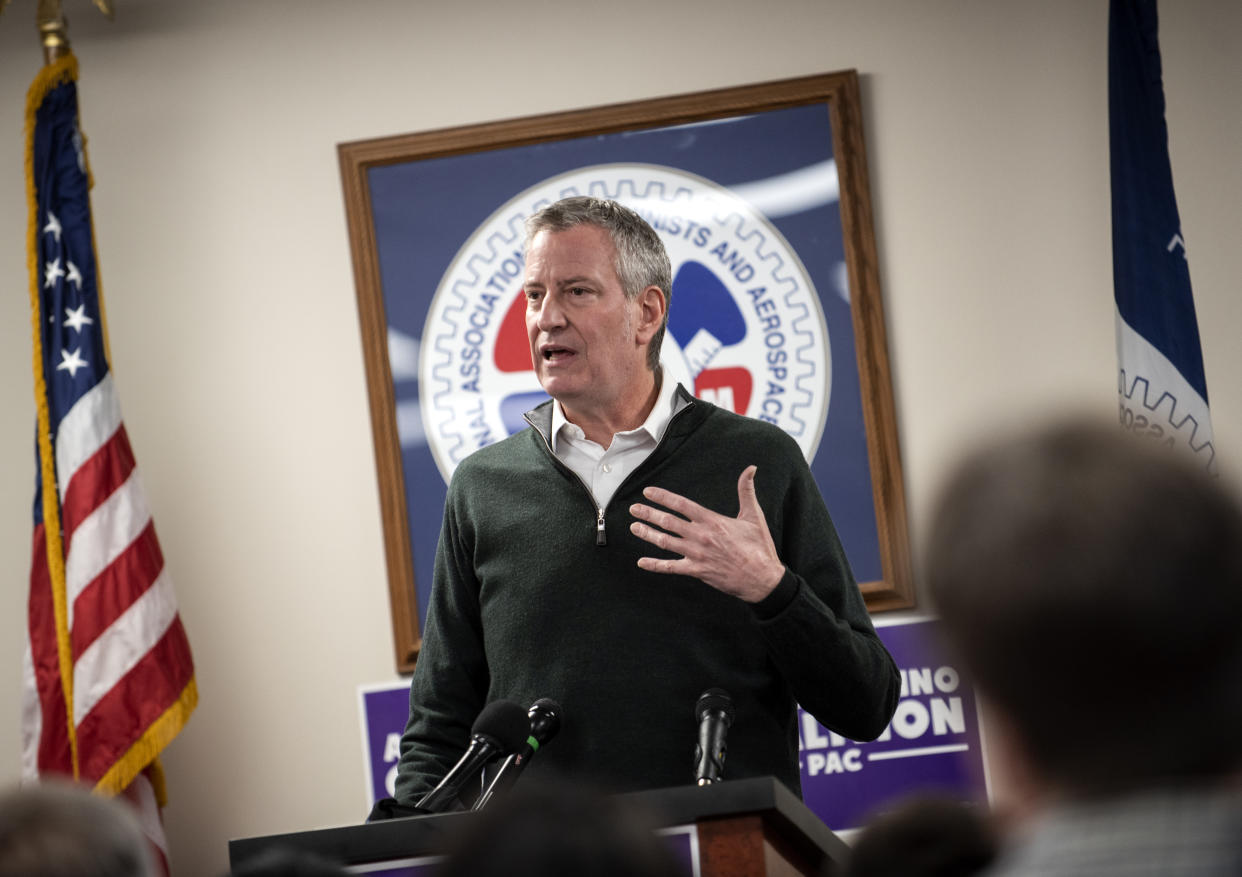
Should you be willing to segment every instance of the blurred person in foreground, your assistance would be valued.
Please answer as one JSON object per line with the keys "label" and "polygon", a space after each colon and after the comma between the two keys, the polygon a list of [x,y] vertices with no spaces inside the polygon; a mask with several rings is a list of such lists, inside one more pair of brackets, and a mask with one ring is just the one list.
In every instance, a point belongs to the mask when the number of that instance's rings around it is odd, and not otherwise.
{"label": "blurred person in foreground", "polygon": [[157,877],[148,842],[135,816],[124,802],[94,795],[85,787],[57,780],[12,790],[0,796],[0,877]]}
{"label": "blurred person in foreground", "polygon": [[897,801],[893,807],[869,819],[853,840],[844,871],[844,877],[966,877],[980,873],[996,859],[997,837],[989,815],[977,804],[934,793],[919,793]]}
{"label": "blurred person in foreground", "polygon": [[313,852],[289,847],[273,847],[235,867],[229,873],[228,877],[346,877],[349,873],[344,866]]}
{"label": "blurred person in foreground", "polygon": [[659,360],[673,282],[670,261],[660,236],[635,212],[613,201],[577,196],[548,205],[528,221],[524,280],[525,320],[534,371],[551,399],[524,415],[530,427],[472,453],[456,468],[448,490],[424,637],[412,682],[410,718],[401,742],[395,799],[408,806],[437,784],[466,749],[472,723],[486,704],[502,698],[526,705],[546,696],[562,704],[565,721],[557,737],[532,762],[528,772],[561,771],[615,793],[693,783],[694,703],[712,686],[730,692],[736,711],[728,739],[727,778],[774,776],[800,794],[796,707],[800,704],[827,728],[855,740],[871,740],[885,730],[901,688],[896,666],[877,635],[822,497],[797,442],[777,426],[700,401],[665,376]]}
{"label": "blurred person in foreground", "polygon": [[1032,434],[993,442],[966,459],[949,480],[933,512],[926,561],[927,585],[953,650],[974,680],[993,720],[990,738],[1022,812],[1010,829],[995,875],[1242,875],[1242,516],[1236,496],[1193,464],[1164,447],[1121,433],[1115,424],[1068,421]]}
{"label": "blurred person in foreground", "polygon": [[671,842],[655,833],[655,818],[623,796],[606,796],[590,786],[563,779],[535,778],[520,785],[459,826],[436,877],[547,877],[551,875],[573,875],[577,877],[689,877],[672,852]]}

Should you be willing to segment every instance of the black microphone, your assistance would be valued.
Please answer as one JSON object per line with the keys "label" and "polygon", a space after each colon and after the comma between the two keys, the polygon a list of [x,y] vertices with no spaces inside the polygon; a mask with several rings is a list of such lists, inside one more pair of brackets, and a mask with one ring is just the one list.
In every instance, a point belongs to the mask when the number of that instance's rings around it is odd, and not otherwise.
{"label": "black microphone", "polygon": [[695,752],[695,779],[697,785],[709,785],[721,779],[727,750],[726,736],[734,718],[734,709],[730,695],[720,688],[710,688],[700,696],[695,707],[695,715],[699,725],[699,737]]}
{"label": "black microphone", "polygon": [[464,785],[480,772],[487,762],[498,756],[510,754],[521,746],[529,734],[529,723],[526,711],[513,701],[499,700],[489,704],[481,711],[472,728],[469,747],[462,757],[437,786],[416,802],[416,807],[431,812],[442,812],[452,805]]}
{"label": "black microphone", "polygon": [[561,728],[561,706],[550,698],[540,698],[528,709],[529,727],[529,736],[519,749],[505,760],[490,783],[473,805],[472,810],[482,809],[496,793],[506,790],[515,783],[519,775],[538,749],[550,741]]}

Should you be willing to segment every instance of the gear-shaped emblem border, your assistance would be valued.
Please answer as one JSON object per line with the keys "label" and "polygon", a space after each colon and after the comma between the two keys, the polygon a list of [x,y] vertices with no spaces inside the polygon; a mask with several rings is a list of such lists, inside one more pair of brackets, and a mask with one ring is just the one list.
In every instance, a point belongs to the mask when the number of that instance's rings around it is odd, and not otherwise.
{"label": "gear-shaped emblem border", "polygon": [[[446,482],[464,456],[506,434],[499,426],[499,398],[517,387],[518,379],[482,368],[491,385],[475,399],[462,390],[461,373],[469,356],[471,369],[491,355],[502,318],[520,284],[525,217],[560,198],[585,194],[617,200],[644,215],[664,239],[675,269],[691,255],[710,265],[711,254],[726,246],[733,266],[744,265],[758,287],[749,287],[722,267],[719,273],[747,324],[747,340],[728,352],[753,375],[754,392],[747,413],[780,425],[798,441],[808,461],[814,457],[826,421],[831,383],[828,329],[813,284],[796,253],[764,217],[724,187],[684,171],[659,165],[610,164],[585,167],[552,177],[520,193],[492,214],[462,246],[444,275],[429,308],[424,330],[419,382],[425,433],[437,465]],[[710,229],[696,239],[676,238],[660,227],[660,215],[683,217],[683,225]],[[666,370],[683,382],[694,377],[685,367],[669,368],[671,358],[681,359],[680,348],[666,336],[664,355]],[[760,318],[757,295],[770,298]],[[704,237],[717,247],[712,251],[703,244]]]}

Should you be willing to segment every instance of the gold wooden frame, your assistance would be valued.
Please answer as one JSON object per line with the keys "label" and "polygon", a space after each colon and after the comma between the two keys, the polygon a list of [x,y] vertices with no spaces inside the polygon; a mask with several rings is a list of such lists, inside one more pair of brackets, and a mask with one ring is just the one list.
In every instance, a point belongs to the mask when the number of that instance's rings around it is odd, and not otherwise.
{"label": "gold wooden frame", "polygon": [[915,604],[908,544],[905,501],[873,228],[857,72],[842,72],[349,143],[338,146],[363,342],[383,523],[397,669],[411,672],[421,641],[401,454],[397,435],[394,390],[387,349],[387,329],[367,171],[385,165],[522,146],[547,141],[681,124],[811,104],[825,104],[830,113],[839,184],[843,241],[851,293],[851,306],[883,579],[859,583],[871,612],[908,608]]}

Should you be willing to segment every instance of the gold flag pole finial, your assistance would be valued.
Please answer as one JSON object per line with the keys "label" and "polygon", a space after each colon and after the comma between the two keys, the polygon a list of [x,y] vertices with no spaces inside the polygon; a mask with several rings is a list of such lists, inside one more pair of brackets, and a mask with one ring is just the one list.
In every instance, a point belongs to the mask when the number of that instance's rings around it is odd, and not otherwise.
{"label": "gold flag pole finial", "polygon": [[[38,0],[36,18],[44,53],[45,64],[49,64],[69,53],[69,43],[67,33],[67,21],[63,14],[60,0]],[[95,6],[111,21],[115,18],[113,0],[92,0]],[[0,13],[1,15],[11,0],[0,0]]]}
{"label": "gold flag pole finial", "polygon": [[37,10],[37,24],[44,53],[45,64],[51,64],[59,58],[69,53],[70,49],[67,33],[67,24],[62,12],[60,0],[39,0]]}

